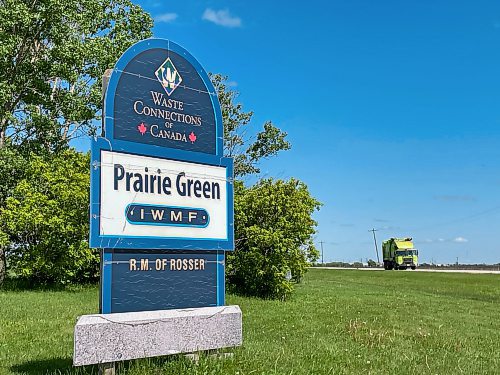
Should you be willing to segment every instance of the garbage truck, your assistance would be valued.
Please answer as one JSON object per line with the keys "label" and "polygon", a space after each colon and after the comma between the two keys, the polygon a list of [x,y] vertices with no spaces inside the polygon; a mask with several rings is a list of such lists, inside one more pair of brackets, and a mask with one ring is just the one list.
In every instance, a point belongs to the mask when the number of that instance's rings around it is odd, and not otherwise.
{"label": "garbage truck", "polygon": [[418,250],[414,248],[413,240],[410,236],[405,238],[391,238],[383,242],[382,244],[384,267],[385,270],[405,270],[408,268],[415,270],[418,264]]}

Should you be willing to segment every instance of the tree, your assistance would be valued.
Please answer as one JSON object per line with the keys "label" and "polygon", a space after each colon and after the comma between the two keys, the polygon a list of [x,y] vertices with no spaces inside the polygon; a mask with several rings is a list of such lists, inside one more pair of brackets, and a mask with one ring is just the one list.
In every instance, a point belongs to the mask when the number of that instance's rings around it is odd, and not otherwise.
{"label": "tree", "polygon": [[96,280],[98,270],[99,254],[88,247],[89,215],[89,155],[69,149],[49,157],[31,155],[24,178],[17,183],[10,197],[6,199],[5,207],[0,209],[0,240],[8,238],[9,267],[20,277],[39,283],[57,283],[82,282]]}
{"label": "tree", "polygon": [[290,149],[290,144],[286,139],[287,133],[279,129],[270,121],[265,122],[261,131],[257,133],[254,139],[248,137],[248,127],[252,118],[253,112],[244,112],[243,107],[241,103],[235,103],[239,94],[234,90],[229,89],[227,82],[227,76],[223,76],[219,74],[211,74],[210,76],[218,95],[221,106],[224,128],[224,150],[225,156],[234,158],[234,173],[236,177],[240,177],[251,174],[259,174],[260,170],[257,165],[262,160],[276,155],[281,151]]}
{"label": "tree", "polygon": [[[136,41],[150,37],[153,24],[151,17],[138,6],[127,0],[0,0],[0,171],[2,178],[0,185],[0,207],[4,207],[6,199],[23,176],[22,160],[33,152],[49,154],[67,148],[70,140],[78,136],[95,132],[94,120],[98,118],[101,110],[101,78],[106,68],[112,68],[120,55]],[[8,240],[5,233],[0,233],[0,284],[6,272],[5,245]]]}
{"label": "tree", "polygon": [[97,118],[101,109],[101,78],[106,68],[112,68],[118,57],[134,42],[151,36],[152,18],[139,7],[128,0],[0,0],[0,149],[8,142],[32,151],[53,151],[67,146],[69,140],[80,135],[94,132],[93,120]]}
{"label": "tree", "polygon": [[230,289],[239,293],[263,297],[285,299],[293,290],[293,283],[299,281],[306,271],[308,264],[319,258],[319,252],[314,246],[312,237],[315,232],[316,223],[311,217],[312,213],[320,207],[320,203],[311,196],[305,184],[295,179],[287,181],[268,179],[263,179],[250,188],[245,188],[242,182],[235,182],[235,226],[236,248],[234,252],[227,255],[227,278]]}

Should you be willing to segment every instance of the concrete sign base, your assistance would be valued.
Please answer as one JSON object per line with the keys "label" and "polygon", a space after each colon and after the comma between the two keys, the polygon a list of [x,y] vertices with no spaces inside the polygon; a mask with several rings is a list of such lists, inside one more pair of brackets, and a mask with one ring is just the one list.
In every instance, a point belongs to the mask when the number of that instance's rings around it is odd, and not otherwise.
{"label": "concrete sign base", "polygon": [[238,305],[226,306],[125,313],[85,315],[79,318],[74,330],[74,349],[73,364],[77,366],[117,362],[126,360],[216,349],[239,346],[242,344],[242,314]]}

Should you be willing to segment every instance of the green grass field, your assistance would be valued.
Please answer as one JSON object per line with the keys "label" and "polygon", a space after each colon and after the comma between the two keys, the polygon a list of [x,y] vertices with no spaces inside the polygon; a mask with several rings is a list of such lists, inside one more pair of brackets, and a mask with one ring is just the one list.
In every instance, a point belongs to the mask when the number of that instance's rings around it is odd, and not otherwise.
{"label": "green grass field", "polygon": [[[117,367],[120,374],[338,374],[500,374],[500,275],[488,275],[400,272],[373,272],[349,270],[320,270],[312,269],[289,302],[281,302],[229,296],[228,303],[241,305],[244,316],[244,346],[234,350],[233,359],[218,360],[203,356],[197,365],[181,356],[151,359],[122,363]],[[97,373],[97,367],[72,368],[72,332],[77,315],[97,312],[98,288],[78,288],[62,291],[23,291],[7,287],[0,291],[0,374],[86,374]]]}

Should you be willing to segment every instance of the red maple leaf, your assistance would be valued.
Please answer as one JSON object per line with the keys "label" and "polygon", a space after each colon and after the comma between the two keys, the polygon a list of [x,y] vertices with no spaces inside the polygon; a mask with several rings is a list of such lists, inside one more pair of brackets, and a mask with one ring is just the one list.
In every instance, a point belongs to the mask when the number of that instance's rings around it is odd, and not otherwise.
{"label": "red maple leaf", "polygon": [[191,132],[189,135],[189,140],[193,143],[195,142],[197,138],[195,134],[193,133],[195,132]]}
{"label": "red maple leaf", "polygon": [[138,125],[137,129],[138,127],[138,129],[142,136],[143,135],[146,133],[147,129],[147,128],[143,122],[142,122]]}

